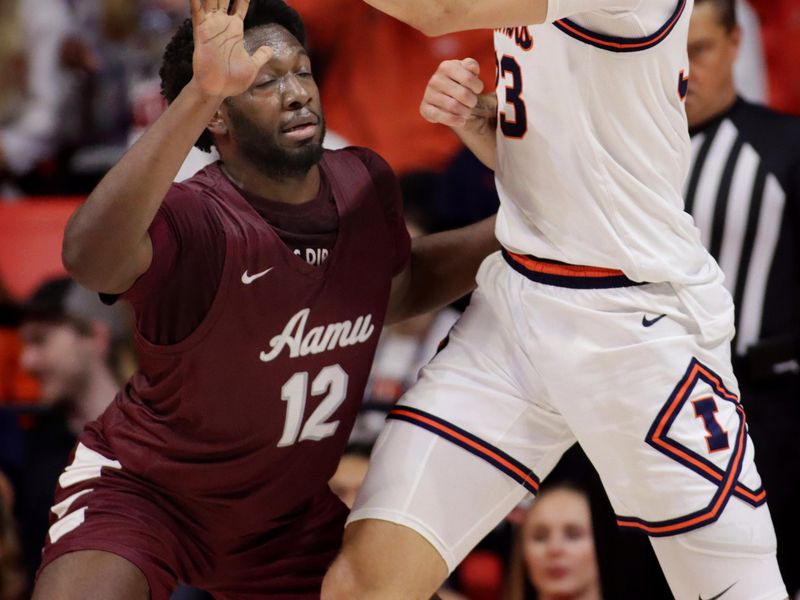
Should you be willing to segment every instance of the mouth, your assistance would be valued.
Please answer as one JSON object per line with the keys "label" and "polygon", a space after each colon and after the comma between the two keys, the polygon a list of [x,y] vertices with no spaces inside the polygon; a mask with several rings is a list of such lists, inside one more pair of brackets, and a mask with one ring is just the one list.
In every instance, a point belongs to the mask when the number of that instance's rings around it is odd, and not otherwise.
{"label": "mouth", "polygon": [[313,137],[317,133],[318,125],[318,119],[312,115],[294,118],[281,129],[281,134],[288,139],[295,141],[304,141]]}
{"label": "mouth", "polygon": [[545,569],[546,574],[549,579],[558,580],[565,578],[570,573],[570,569],[566,567],[562,566],[556,566]]}

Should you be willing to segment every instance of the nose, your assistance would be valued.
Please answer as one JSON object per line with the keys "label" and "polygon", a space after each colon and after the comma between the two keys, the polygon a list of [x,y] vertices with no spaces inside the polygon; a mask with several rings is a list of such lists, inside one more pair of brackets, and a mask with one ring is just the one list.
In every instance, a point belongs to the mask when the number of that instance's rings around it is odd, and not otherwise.
{"label": "nose", "polygon": [[295,73],[288,73],[282,82],[282,95],[284,107],[288,109],[295,110],[301,108],[307,104],[311,97],[309,91]]}
{"label": "nose", "polygon": [[552,556],[558,556],[564,552],[565,548],[564,540],[558,537],[549,540],[547,546],[547,555]]}

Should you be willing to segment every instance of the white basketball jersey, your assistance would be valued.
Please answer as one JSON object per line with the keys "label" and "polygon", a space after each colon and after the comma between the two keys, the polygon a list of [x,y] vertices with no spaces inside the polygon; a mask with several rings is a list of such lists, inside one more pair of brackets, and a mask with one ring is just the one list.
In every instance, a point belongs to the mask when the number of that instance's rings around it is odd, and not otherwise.
{"label": "white basketball jersey", "polygon": [[703,247],[691,217],[684,212],[681,192],[691,153],[683,102],[688,79],[687,33],[693,0],[550,0],[546,24],[499,29],[494,33],[498,73],[498,158],[496,175],[501,204],[497,227],[498,240],[511,251],[574,264],[621,269],[631,280],[688,284],[707,282],[718,276],[718,268]]}

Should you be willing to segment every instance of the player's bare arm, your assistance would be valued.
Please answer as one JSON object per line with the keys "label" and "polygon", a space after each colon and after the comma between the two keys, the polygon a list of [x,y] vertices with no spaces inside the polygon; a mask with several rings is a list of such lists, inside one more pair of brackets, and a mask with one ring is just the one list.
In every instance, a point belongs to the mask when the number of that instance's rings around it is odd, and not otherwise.
{"label": "player's bare arm", "polygon": [[466,58],[462,60],[450,60],[442,62],[432,76],[426,88],[420,108],[420,112],[423,118],[432,123],[438,123],[449,126],[484,165],[494,171],[496,160],[496,148],[497,102],[495,93],[483,94],[483,83],[479,77],[480,71],[479,63],[475,59]]}
{"label": "player's bare arm", "polygon": [[387,325],[445,306],[476,288],[475,279],[478,268],[485,257],[501,248],[494,235],[495,217],[493,216],[473,225],[440,233],[418,237],[413,240],[409,265],[393,281],[386,321]]}
{"label": "player's bare arm", "polygon": [[85,286],[100,292],[120,293],[128,289],[140,274],[147,270],[152,259],[152,246],[147,231],[176,174],[191,148],[206,127],[221,126],[216,116],[223,99],[246,91],[273,53],[268,47],[261,47],[251,56],[243,47],[243,21],[249,5],[247,0],[191,0],[195,47],[193,58],[194,77],[165,112],[103,179],[82,206],[72,215],[65,231],[62,258],[69,272]]}
{"label": "player's bare arm", "polygon": [[457,31],[512,26],[530,25],[545,22],[549,0],[365,0],[368,4],[416,28],[430,36],[436,36]]}

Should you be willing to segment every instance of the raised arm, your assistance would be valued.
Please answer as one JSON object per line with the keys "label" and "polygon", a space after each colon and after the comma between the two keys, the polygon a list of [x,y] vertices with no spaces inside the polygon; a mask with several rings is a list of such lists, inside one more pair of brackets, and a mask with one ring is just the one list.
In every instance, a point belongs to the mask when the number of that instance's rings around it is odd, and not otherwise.
{"label": "raised arm", "polygon": [[260,69],[270,58],[272,51],[264,46],[249,56],[243,45],[243,22],[250,0],[236,0],[229,15],[230,0],[191,0],[195,47],[193,59],[194,77],[165,112],[106,175],[84,203],[74,213],[67,224],[62,251],[62,260],[73,277],[87,287],[100,292],[120,293],[128,289],[137,278],[148,269],[152,258],[152,246],[147,231],[176,174],[192,146],[215,115],[224,98],[242,93],[250,87]]}
{"label": "raised arm", "polygon": [[462,30],[530,25],[545,22],[549,0],[365,0],[368,4],[412,26],[430,36],[436,36]]}
{"label": "raised arm", "polygon": [[441,63],[427,85],[420,108],[421,115],[430,122],[450,126],[466,145],[484,165],[494,171],[496,162],[496,149],[497,101],[494,93],[481,95],[483,84],[479,77],[480,65],[475,59],[468,58],[461,60],[449,60]]}
{"label": "raised arm", "polygon": [[394,278],[386,321],[387,325],[443,307],[476,288],[475,277],[478,269],[485,256],[501,248],[494,235],[495,217],[493,216],[475,224],[462,228],[415,238],[412,242],[411,259],[406,269]]}

